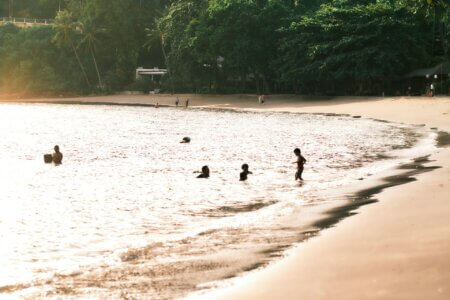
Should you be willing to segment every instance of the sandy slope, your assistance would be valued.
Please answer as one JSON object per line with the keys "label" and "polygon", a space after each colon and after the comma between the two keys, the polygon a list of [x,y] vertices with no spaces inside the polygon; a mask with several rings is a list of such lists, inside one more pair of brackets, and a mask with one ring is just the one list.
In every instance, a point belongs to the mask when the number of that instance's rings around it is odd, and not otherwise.
{"label": "sandy slope", "polygon": [[[433,163],[443,167],[418,176],[418,181],[388,189],[377,196],[380,202],[359,209],[359,214],[343,221],[293,250],[287,258],[263,270],[244,277],[233,287],[208,293],[205,297],[216,299],[450,299],[450,148],[441,148],[438,153],[432,154]],[[313,101],[294,96],[269,96],[265,105],[258,105],[254,95],[209,96],[188,95],[178,95],[183,105],[186,98],[190,98],[190,106],[220,107],[278,111],[343,113],[412,124],[422,124],[450,132],[450,97],[424,98],[420,97],[400,98],[353,98],[317,99]],[[32,101],[72,101],[105,102],[174,105],[175,95],[117,96],[65,99],[37,99]]]}
{"label": "sandy slope", "polygon": [[[260,272],[251,275],[243,279],[236,286],[208,294],[206,298],[223,299],[450,299],[450,147],[441,150],[432,157],[442,168],[420,176],[418,181],[386,190],[378,197],[381,201],[376,204],[362,208],[357,216],[346,219],[334,228],[326,230],[319,236],[303,244],[284,260]],[[348,101],[344,99],[320,103],[296,105],[281,105],[273,110],[312,112],[324,112],[345,113],[413,124],[423,124],[443,130],[450,131],[450,97],[440,98],[406,98],[374,99],[370,101],[353,99]]]}

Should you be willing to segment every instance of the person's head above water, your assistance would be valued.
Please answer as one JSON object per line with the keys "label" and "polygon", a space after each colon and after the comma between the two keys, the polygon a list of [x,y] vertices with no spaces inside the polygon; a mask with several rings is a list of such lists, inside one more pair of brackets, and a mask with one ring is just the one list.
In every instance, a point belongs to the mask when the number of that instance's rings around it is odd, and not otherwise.
{"label": "person's head above water", "polygon": [[183,137],[182,141],[179,143],[189,143],[191,141],[190,137]]}
{"label": "person's head above water", "polygon": [[209,175],[210,171],[208,167],[209,166],[204,165],[206,166],[203,166],[201,170],[201,174],[196,177],[198,178],[209,178]]}
{"label": "person's head above water", "polygon": [[209,175],[209,167],[205,165],[205,166],[202,167],[202,173],[205,174]]}
{"label": "person's head above water", "polygon": [[294,151],[294,152],[296,155],[300,155],[301,154],[301,150],[299,148],[295,148]]}
{"label": "person's head above water", "polygon": [[54,146],[54,151],[57,152],[59,152],[59,146],[57,145]]}
{"label": "person's head above water", "polygon": [[247,171],[249,167],[248,164],[244,164],[240,167],[245,171]]}

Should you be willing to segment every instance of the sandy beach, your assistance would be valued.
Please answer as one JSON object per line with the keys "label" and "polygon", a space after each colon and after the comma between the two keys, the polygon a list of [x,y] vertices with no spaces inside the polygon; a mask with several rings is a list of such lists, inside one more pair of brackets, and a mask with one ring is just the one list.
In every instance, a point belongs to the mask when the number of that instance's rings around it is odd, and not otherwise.
{"label": "sandy beach", "polygon": [[[228,288],[213,291],[203,296],[209,299],[450,299],[450,151],[448,137],[438,152],[431,155],[429,164],[442,167],[433,171],[419,175],[416,181],[387,189],[376,196],[379,202],[358,209],[358,214],[342,221],[289,251],[287,257],[260,271],[254,272],[238,280],[236,284]],[[445,132],[450,132],[450,97],[401,97],[385,98],[359,97],[318,98],[313,100],[296,96],[268,96],[264,105],[258,105],[256,95],[233,95],[221,96],[199,95],[178,95],[182,107],[189,98],[189,107],[203,107],[237,109],[257,111],[277,111],[311,113],[337,113],[411,124],[419,124]],[[116,95],[110,96],[51,99],[4,99],[0,101],[17,102],[92,103],[115,103],[135,105],[174,105],[176,95]]]}

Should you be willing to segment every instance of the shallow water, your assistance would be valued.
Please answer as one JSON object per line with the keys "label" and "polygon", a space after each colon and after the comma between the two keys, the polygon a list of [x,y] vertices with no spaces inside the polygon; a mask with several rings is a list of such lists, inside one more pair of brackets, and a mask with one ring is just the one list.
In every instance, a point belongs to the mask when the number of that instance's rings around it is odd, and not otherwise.
{"label": "shallow water", "polygon": [[[173,298],[207,286],[206,282],[219,281],[262,265],[279,255],[282,250],[303,239],[326,208],[339,205],[348,200],[336,191],[363,178],[382,172],[397,163],[398,157],[392,157],[400,149],[412,147],[425,135],[424,130],[409,126],[341,116],[277,113],[247,113],[226,111],[118,106],[94,106],[35,104],[1,104],[0,109],[0,127],[2,131],[0,142],[0,242],[0,294],[34,298],[63,295],[67,297],[132,297]],[[306,160],[303,185],[294,181],[295,163],[294,147],[301,147]],[[54,144],[59,144],[64,155],[63,165],[43,164],[42,154],[51,152]],[[239,182],[240,165],[248,162],[253,173],[246,182]],[[211,179],[196,179],[194,172],[207,164],[211,169]],[[183,136],[191,136],[191,144],[179,144]]]}

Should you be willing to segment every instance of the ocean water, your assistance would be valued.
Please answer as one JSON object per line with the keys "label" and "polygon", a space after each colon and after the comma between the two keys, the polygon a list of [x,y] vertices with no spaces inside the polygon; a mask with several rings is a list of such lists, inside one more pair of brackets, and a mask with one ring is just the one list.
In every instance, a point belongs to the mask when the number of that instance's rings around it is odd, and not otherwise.
{"label": "ocean water", "polygon": [[[0,104],[0,297],[49,298],[141,298],[164,299],[184,296],[192,292],[213,287],[228,279],[263,265],[281,256],[284,250],[307,237],[325,210],[349,202],[348,198],[337,191],[360,180],[386,171],[408,157],[399,153],[418,145],[431,135],[422,128],[336,115],[237,112],[217,110],[96,105],[18,104]],[[307,160],[303,184],[294,181],[296,159],[292,151],[299,146]],[[51,153],[54,144],[59,144],[64,157],[62,165],[43,164],[43,153]],[[248,163],[253,173],[246,182],[238,181],[242,163]],[[207,164],[211,171],[210,179],[197,179],[195,173]],[[188,144],[179,143],[185,135],[193,140]]]}

